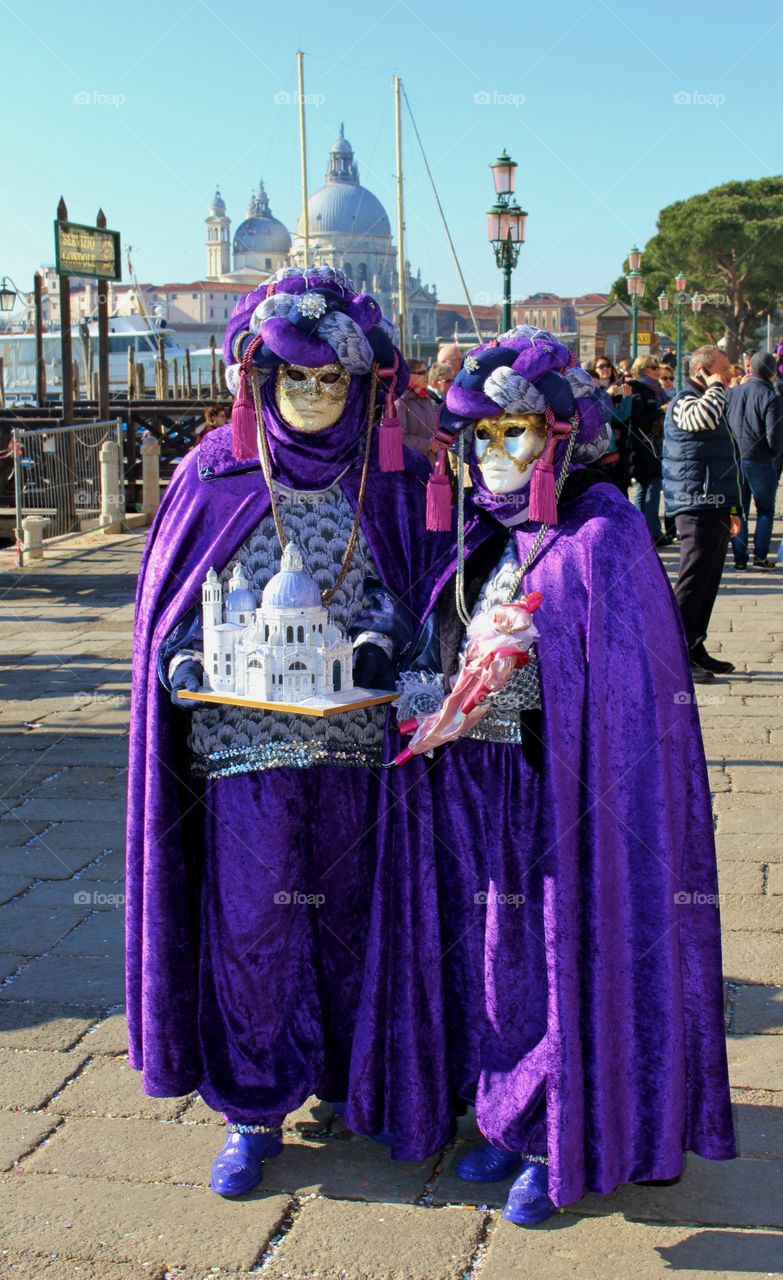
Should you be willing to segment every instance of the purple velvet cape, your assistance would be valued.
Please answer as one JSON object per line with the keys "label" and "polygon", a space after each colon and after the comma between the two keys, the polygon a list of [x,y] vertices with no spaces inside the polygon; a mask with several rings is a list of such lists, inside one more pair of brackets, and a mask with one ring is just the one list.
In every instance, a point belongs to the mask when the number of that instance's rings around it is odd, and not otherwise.
{"label": "purple velvet cape", "polygon": [[[141,566],[137,590],[132,683],[127,844],[126,973],[130,1063],[143,1072],[143,1089],[152,1096],[182,1095],[197,1088],[202,1076],[197,1026],[198,907],[202,833],[199,825],[201,788],[190,776],[186,739],[190,717],[173,707],[158,675],[156,661],[160,645],[178,623],[200,600],[203,581],[210,565],[220,572],[269,510],[269,495],[259,465],[235,460],[230,453],[230,425],[213,432],[180,464],[153,523]],[[361,523],[382,581],[418,619],[424,613],[434,572],[431,562],[447,552],[449,535],[424,535],[425,461],[407,450],[405,472],[383,473],[378,469],[376,437]],[[358,459],[339,483],[355,509],[362,462]],[[209,479],[201,478],[200,470],[209,469]],[[399,780],[390,775],[391,790]]]}
{"label": "purple velvet cape", "polygon": [[[537,617],[545,768],[540,782],[544,886],[543,922],[546,956],[544,1044],[550,1193],[557,1206],[572,1204],[588,1191],[607,1193],[624,1181],[677,1176],[686,1150],[721,1160],[735,1153],[725,1048],[719,910],[694,896],[718,894],[717,872],[707,769],[686,650],[676,602],[642,516],[614,487],[600,482],[563,508],[523,586],[544,595]],[[357,1131],[397,1130],[414,1121],[394,1095],[393,1080],[405,1071],[424,1147],[428,1136],[447,1129],[461,1062],[481,1057],[480,1024],[491,1014],[469,989],[469,970],[508,987],[517,1001],[519,1025],[525,1027],[530,979],[496,943],[488,916],[487,929],[455,926],[442,915],[473,911],[477,857],[474,851],[481,824],[525,795],[529,777],[520,746],[499,743],[492,750],[507,753],[503,777],[476,769],[476,756],[487,744],[469,741],[443,750],[428,789],[412,777],[409,798],[384,835],[377,874],[385,909],[375,913],[371,945],[387,959],[374,987],[366,983],[357,1030],[358,1043],[385,1042],[388,1076],[363,1106],[349,1106],[345,1119]],[[454,936],[479,951],[444,983],[441,962]],[[534,1095],[543,1070],[536,1050],[515,1079],[521,1097]],[[399,930],[394,887],[406,897],[412,928]],[[476,547],[486,532],[484,515],[468,527],[467,548]],[[538,527],[515,532],[520,561],[528,551]],[[448,1039],[449,1009],[461,1000],[461,1033]],[[453,563],[434,591],[453,589]],[[529,858],[521,814],[519,859]],[[488,1135],[503,1144],[504,1117]],[[447,869],[437,881],[432,869],[440,860]],[[444,858],[446,839],[456,856]]]}

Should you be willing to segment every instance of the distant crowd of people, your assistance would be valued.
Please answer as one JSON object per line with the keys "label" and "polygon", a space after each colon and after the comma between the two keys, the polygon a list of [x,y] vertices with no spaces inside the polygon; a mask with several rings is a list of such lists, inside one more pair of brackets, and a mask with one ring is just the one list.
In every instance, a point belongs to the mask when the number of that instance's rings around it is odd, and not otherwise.
{"label": "distant crowd of people", "polygon": [[[659,357],[649,354],[615,365],[602,355],[589,367],[596,383],[604,389],[613,403],[611,448],[604,461],[609,477],[626,495],[633,484],[632,500],[644,515],[657,547],[680,541],[680,570],[675,589],[689,646],[694,680],[703,684],[734,669],[731,664],[711,657],[704,644],[730,541],[736,571],[775,569],[770,553],[777,487],[783,467],[783,344],[775,352],[744,352],[741,364],[733,364],[717,346],[703,346],[692,354],[681,391],[676,390],[676,355],[668,348]],[[751,501],[757,513],[751,552],[748,526]]]}

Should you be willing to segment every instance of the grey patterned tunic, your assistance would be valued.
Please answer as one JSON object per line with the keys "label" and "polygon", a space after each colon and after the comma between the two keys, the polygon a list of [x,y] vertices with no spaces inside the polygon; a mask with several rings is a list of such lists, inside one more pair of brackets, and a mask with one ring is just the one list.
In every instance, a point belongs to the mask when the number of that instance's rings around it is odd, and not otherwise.
{"label": "grey patterned tunic", "polygon": [[[535,644],[529,651],[529,660],[526,666],[516,669],[503,690],[488,697],[492,707],[480,723],[465,736],[490,741],[522,743],[520,712],[541,708],[540,681]],[[514,536],[511,532],[496,568],[483,585],[472,616],[497,604],[508,602],[519,565]],[[461,649],[463,654],[467,646],[466,638]]]}
{"label": "grey patterned tunic", "polygon": [[[216,777],[284,766],[308,767],[319,764],[367,765],[380,763],[386,707],[365,708],[322,719],[243,707],[204,705],[194,710],[189,742],[193,755],[193,771],[200,776]],[[322,590],[332,586],[337,579],[355,515],[338,484],[329,490],[317,493],[277,490],[282,521],[290,539],[300,548],[306,568]],[[259,602],[266,583],[279,569],[281,552],[271,513],[239,549],[220,576],[225,590],[234,565],[239,561]],[[365,577],[378,574],[361,528],[347,577],[329,606],[330,620],[346,631],[361,609]]]}

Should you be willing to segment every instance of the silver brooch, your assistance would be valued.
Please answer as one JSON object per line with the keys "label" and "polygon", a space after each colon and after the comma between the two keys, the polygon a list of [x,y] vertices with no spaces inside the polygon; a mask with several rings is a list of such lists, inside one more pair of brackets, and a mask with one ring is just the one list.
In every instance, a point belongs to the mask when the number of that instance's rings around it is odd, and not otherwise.
{"label": "silver brooch", "polygon": [[300,295],[298,302],[298,309],[303,316],[314,319],[319,319],[326,313],[327,307],[326,301],[322,294],[313,292]]}
{"label": "silver brooch", "polygon": [[464,360],[464,366],[469,372],[474,373],[478,371],[480,367],[478,359],[472,355],[467,355]]}

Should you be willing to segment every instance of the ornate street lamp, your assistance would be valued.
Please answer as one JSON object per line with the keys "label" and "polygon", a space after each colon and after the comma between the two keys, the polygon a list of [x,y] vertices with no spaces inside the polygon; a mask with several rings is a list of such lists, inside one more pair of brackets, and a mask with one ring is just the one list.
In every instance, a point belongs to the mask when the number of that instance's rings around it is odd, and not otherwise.
{"label": "ornate street lamp", "polygon": [[631,297],[632,315],[632,329],[631,352],[632,359],[636,359],[638,352],[638,316],[639,298],[643,296],[645,289],[644,282],[640,269],[643,255],[635,244],[628,253],[629,273],[626,277],[628,291]]}
{"label": "ornate street lamp", "polygon": [[4,277],[0,283],[0,311],[7,312],[13,311],[18,294],[18,292],[13,283],[8,277]]}
{"label": "ornate street lamp", "polygon": [[522,210],[514,198],[516,162],[510,159],[505,150],[491,166],[497,201],[486,214],[488,238],[493,247],[496,263],[503,273],[503,299],[502,326],[503,332],[511,328],[511,272],[517,265],[520,249],[525,240],[526,211]]}
{"label": "ornate street lamp", "polygon": [[[690,302],[694,310],[693,301],[695,296],[687,293],[687,279],[684,274],[680,272],[675,276],[675,288],[674,305],[676,317],[676,391],[682,390],[683,374],[683,341],[683,323],[682,319],[683,307]],[[664,290],[658,297],[658,303],[661,311],[668,312],[670,305],[669,299]]]}

